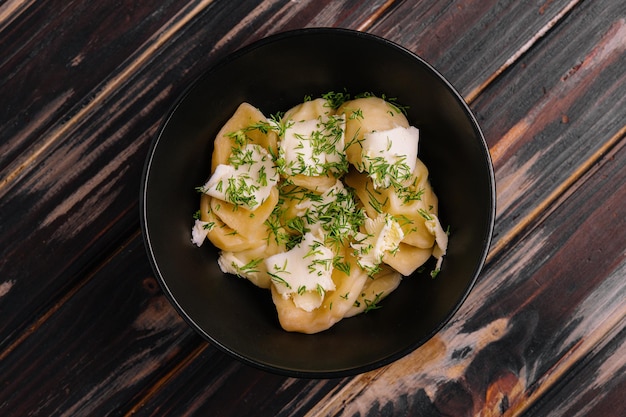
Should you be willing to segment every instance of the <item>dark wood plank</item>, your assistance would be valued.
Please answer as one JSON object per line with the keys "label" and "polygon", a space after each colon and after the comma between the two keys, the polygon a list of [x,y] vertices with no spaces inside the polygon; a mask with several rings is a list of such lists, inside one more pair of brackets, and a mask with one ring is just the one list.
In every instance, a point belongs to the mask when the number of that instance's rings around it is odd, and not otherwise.
{"label": "dark wood plank", "polygon": [[[610,338],[607,343],[594,348],[589,354],[577,362],[570,373],[557,383],[529,408],[525,411],[524,416],[529,416],[545,415],[581,417],[586,416],[621,416],[626,415],[626,371],[626,320],[622,320],[622,324],[616,330],[617,334]],[[620,273],[626,277],[626,268]]]}
{"label": "dark wood plank", "polygon": [[[159,45],[161,41],[154,33],[163,35],[185,19],[209,14],[220,23],[212,24],[210,34],[201,32],[191,35],[204,47],[205,58],[215,58],[221,55],[220,50],[229,50],[278,30],[292,29],[310,24],[360,26],[370,18],[372,13],[383,13],[388,7],[383,0],[372,2],[337,2],[321,1],[292,4],[287,0],[222,2],[203,0],[169,0],[158,5],[128,1],[120,3],[73,1],[67,2],[16,1],[15,12],[7,14],[0,23],[0,34],[4,51],[10,51],[0,57],[0,89],[7,93],[0,95],[0,106],[3,110],[4,129],[0,133],[0,168],[3,184],[19,174],[21,165],[39,152],[42,145],[42,136],[50,136],[59,129],[58,121],[67,122],[101,94],[111,76],[123,71],[149,49]],[[202,66],[207,64],[199,54],[196,59]]]}
{"label": "dark wood plank", "polygon": [[120,412],[143,385],[167,370],[167,363],[181,361],[200,341],[173,309],[162,293],[145,258],[142,237],[137,234],[132,240],[119,248],[117,254],[100,269],[85,279],[84,284],[65,300],[32,335],[0,361],[0,412],[3,416],[52,415],[113,415]]}
{"label": "dark wood plank", "polygon": [[[182,8],[186,5],[188,1],[172,0],[161,2],[157,8],[147,2],[123,1],[115,3],[73,0],[69,1],[29,2],[23,1],[18,16],[7,16],[1,32],[3,54],[0,58],[0,92],[0,106],[3,110],[3,128],[0,132],[0,170],[5,171],[13,162],[21,160],[20,155],[34,153],[41,140],[61,119],[66,121],[97,93],[101,82],[147,41]],[[242,13],[251,7],[249,2],[244,2]]]}
{"label": "dark wood plank", "polygon": [[[485,132],[496,170],[497,194],[498,201],[496,234],[494,238],[494,249],[498,250],[534,218],[587,169],[623,135],[626,125],[620,112],[626,105],[626,76],[622,70],[626,64],[626,6],[620,2],[604,5],[592,2],[583,4],[571,12],[540,46],[524,56],[518,65],[501,76],[490,88],[490,92],[479,97],[472,106]],[[597,112],[590,109],[603,109]]]}
{"label": "dark wood plank", "polygon": [[174,416],[182,414],[204,416],[257,416],[291,417],[305,414],[329,393],[340,389],[350,379],[340,379],[320,380],[287,378],[260,371],[228,358],[223,357],[213,358],[214,350],[209,347],[200,355],[196,356],[165,384],[160,387],[148,397],[144,398],[132,411],[132,416]]}
{"label": "dark wood plank", "polygon": [[516,62],[524,51],[536,44],[549,29],[579,3],[579,0],[557,0],[536,2],[532,4],[510,0],[477,0],[441,2],[421,0],[404,2],[398,5],[391,14],[380,20],[372,27],[371,31],[388,36],[420,55],[446,76],[465,98],[471,98],[488,82],[505,68]]}

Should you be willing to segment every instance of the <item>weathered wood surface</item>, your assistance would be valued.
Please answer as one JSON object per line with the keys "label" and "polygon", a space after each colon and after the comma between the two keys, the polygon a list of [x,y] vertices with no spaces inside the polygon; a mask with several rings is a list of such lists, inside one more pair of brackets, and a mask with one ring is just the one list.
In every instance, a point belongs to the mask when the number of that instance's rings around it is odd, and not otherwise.
{"label": "weathered wood surface", "polygon": [[[9,0],[0,5],[0,339],[0,414],[7,416],[44,415],[251,415],[292,416],[493,415],[626,416],[626,5],[620,1],[431,1],[201,1],[134,2]],[[498,185],[498,216],[494,241],[486,268],[466,304],[434,340],[393,365],[355,377],[330,380],[303,380],[280,377],[244,366],[195,336],[166,301],[153,278],[140,237],[137,206],[139,181],[147,147],[168,107],[187,84],[220,57],[267,34],[305,26],[337,26],[364,30],[389,38],[418,53],[440,70],[464,95],[480,121],[492,153]]]}

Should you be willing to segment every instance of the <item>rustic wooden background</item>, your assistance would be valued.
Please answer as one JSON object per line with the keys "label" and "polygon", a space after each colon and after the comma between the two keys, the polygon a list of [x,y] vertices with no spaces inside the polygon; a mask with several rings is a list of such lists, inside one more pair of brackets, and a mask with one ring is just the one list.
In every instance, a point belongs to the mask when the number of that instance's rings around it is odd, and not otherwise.
{"label": "rustic wooden background", "polygon": [[[0,415],[6,416],[475,416],[626,416],[626,3],[621,0],[452,1],[366,0],[163,0],[7,0],[0,3]],[[498,202],[496,232],[486,266],[472,294],[453,320],[429,343],[393,365],[355,377],[324,380],[293,379],[258,371],[224,355],[191,331],[165,299],[151,271],[140,232],[138,202],[140,178],[148,147],[167,109],[188,83],[225,55],[261,37],[288,29],[333,25],[381,35],[416,52],[436,67],[466,98],[483,129],[495,164]]]}

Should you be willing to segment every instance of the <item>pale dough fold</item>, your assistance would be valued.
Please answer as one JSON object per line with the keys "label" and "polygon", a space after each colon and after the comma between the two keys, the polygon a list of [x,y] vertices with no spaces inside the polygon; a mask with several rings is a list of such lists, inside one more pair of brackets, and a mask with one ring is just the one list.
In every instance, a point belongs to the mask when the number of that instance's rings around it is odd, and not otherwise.
{"label": "pale dough fold", "polygon": [[409,128],[409,123],[405,116],[394,106],[381,98],[373,97],[367,97],[347,101],[340,106],[337,110],[337,114],[344,114],[346,118],[345,138],[346,144],[349,144],[346,149],[346,154],[348,161],[352,164],[356,164],[360,162],[361,152],[361,147],[358,142],[363,140],[364,135],[371,132],[389,130],[399,126]]}
{"label": "pale dough fold", "polygon": [[232,152],[232,148],[237,146],[235,140],[232,136],[232,132],[244,131],[249,140],[248,143],[259,145],[268,150],[270,154],[276,154],[277,148],[278,137],[275,131],[271,130],[266,131],[256,128],[251,129],[250,127],[260,124],[267,124],[268,121],[261,111],[249,104],[244,102],[237,109],[233,115],[220,130],[216,136],[214,143],[214,148],[212,158],[211,174],[215,171],[216,167],[221,164],[227,164]]}
{"label": "pale dough fold", "polygon": [[414,192],[421,191],[420,199],[405,202],[392,187],[385,189],[375,189],[371,179],[365,174],[351,170],[344,178],[344,182],[354,189],[369,217],[373,218],[377,216],[380,210],[393,215],[401,226],[405,236],[402,242],[422,248],[433,248],[435,237],[425,224],[429,213],[437,215],[438,209],[438,201],[428,180],[428,171],[422,161],[417,158],[416,167],[412,177],[402,183]]}
{"label": "pale dough fold", "polygon": [[271,287],[272,299],[276,307],[280,324],[283,329],[287,331],[298,332],[310,334],[316,333],[326,330],[345,317],[348,311],[352,308],[368,278],[367,274],[357,265],[355,258],[351,255],[350,251],[346,251],[345,258],[350,264],[350,271],[349,275],[338,269],[333,270],[332,278],[337,289],[327,293],[320,307],[310,312],[296,308],[291,298],[284,298],[273,286]]}
{"label": "pale dough fold", "polygon": [[345,318],[350,317],[365,312],[369,309],[374,309],[378,307],[378,303],[385,298],[398,287],[402,279],[402,275],[398,272],[389,267],[384,267],[381,271],[372,277],[369,277],[352,306],[346,313]]}
{"label": "pale dough fold", "polygon": [[427,261],[433,253],[433,248],[420,248],[401,242],[398,250],[393,253],[388,252],[383,255],[383,262],[405,276],[409,276]]}
{"label": "pale dough fold", "polygon": [[312,120],[322,116],[327,116],[335,114],[335,112],[331,107],[329,102],[325,99],[321,98],[316,98],[318,99],[303,102],[293,107],[286,112],[283,118],[285,120],[299,121]]}
{"label": "pale dough fold", "polygon": [[[240,251],[254,248],[265,243],[269,232],[264,224],[256,228],[245,227],[236,229],[230,226],[223,221],[221,217],[216,214],[211,207],[212,204],[224,204],[222,200],[217,200],[205,194],[201,195],[200,210],[200,220],[207,222],[212,223],[213,227],[208,230],[207,236],[211,243],[221,250],[230,251]],[[265,204],[277,204],[269,198],[258,210],[261,210]],[[236,221],[231,223],[237,225]]]}

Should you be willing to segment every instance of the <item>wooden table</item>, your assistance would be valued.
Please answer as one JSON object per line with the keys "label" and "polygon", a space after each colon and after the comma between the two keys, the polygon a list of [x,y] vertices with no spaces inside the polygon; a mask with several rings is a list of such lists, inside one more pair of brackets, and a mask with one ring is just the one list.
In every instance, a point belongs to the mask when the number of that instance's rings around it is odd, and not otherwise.
{"label": "wooden table", "polygon": [[[6,0],[0,4],[0,416],[397,416],[626,416],[626,3],[620,0],[461,1],[199,0],[134,1],[72,0]],[[148,262],[140,230],[138,202],[141,172],[150,142],[170,105],[189,82],[225,55],[259,38],[291,28],[335,25],[374,33],[403,45],[432,63],[465,97],[483,128],[495,166],[498,204],[495,234],[487,262],[472,294],[450,323],[430,342],[394,364],[356,377],[321,380],[283,378],[242,364],[201,339],[184,322],[163,295]]]}

